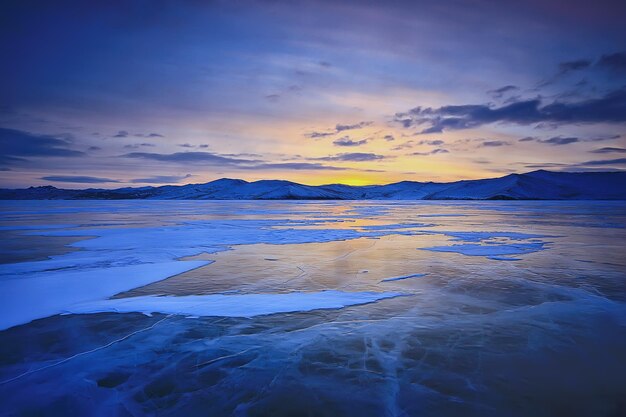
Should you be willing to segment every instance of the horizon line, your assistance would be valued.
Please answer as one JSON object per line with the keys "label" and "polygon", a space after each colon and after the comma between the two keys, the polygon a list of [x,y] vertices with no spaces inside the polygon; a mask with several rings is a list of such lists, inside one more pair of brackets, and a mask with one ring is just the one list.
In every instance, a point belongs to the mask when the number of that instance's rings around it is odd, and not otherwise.
{"label": "horizon line", "polygon": [[[0,188],[4,190],[23,190],[50,187],[63,190],[87,190],[91,189],[106,190],[152,188],[156,188],[168,186],[179,187],[194,185],[204,185],[222,180],[241,181],[250,184],[261,182],[280,181],[310,187],[320,187],[338,185],[357,188],[366,187],[386,186],[405,182],[416,183],[450,184],[465,181],[477,181],[494,179],[498,179],[513,175],[525,175],[540,172],[545,172],[555,174],[597,174],[624,173],[626,170],[617,169],[609,171],[605,170],[562,171],[552,171],[544,169],[537,169],[537,170],[522,172],[513,172],[499,176],[470,179],[461,179],[453,181],[446,181],[438,182],[430,180],[423,181],[407,180],[403,180],[386,183],[381,183],[357,185],[348,184],[339,182],[315,185],[297,182],[284,179],[263,179],[250,181],[240,178],[222,177],[212,180],[204,182],[176,183],[166,183],[155,185],[124,186],[112,188],[91,187],[79,188],[69,188],[59,187],[51,184],[36,186],[32,185],[27,187],[19,188]],[[121,181],[113,181],[110,183],[124,183]],[[84,182],[86,187],[90,182]],[[76,182],[73,184],[78,184],[81,182]]]}

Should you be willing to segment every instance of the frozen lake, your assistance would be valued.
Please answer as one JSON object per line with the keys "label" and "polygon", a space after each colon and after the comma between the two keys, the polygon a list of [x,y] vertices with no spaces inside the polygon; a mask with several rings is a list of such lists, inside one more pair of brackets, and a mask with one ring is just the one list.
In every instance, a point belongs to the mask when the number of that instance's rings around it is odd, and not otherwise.
{"label": "frozen lake", "polygon": [[136,201],[3,201],[0,206],[0,415],[46,415],[323,416],[617,416],[626,414],[626,203],[518,201],[468,202]]}

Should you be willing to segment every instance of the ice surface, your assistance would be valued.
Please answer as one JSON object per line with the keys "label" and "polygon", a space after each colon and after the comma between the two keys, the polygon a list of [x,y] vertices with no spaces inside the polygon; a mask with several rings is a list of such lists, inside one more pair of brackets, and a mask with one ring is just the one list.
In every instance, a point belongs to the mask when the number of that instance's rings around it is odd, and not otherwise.
{"label": "ice surface", "polygon": [[72,306],[68,311],[76,314],[107,312],[128,313],[132,312],[173,314],[188,316],[252,317],[262,315],[290,312],[299,312],[321,309],[335,309],[355,305],[365,304],[388,298],[399,297],[403,293],[385,292],[379,293],[363,292],[321,291],[323,292],[296,292],[280,294],[250,294],[232,295],[216,294],[178,297],[166,296],[149,296],[113,299],[85,303]]}
{"label": "ice surface", "polygon": [[38,231],[39,236],[89,236],[93,237],[70,245],[83,250],[53,257],[49,260],[2,265],[0,272],[0,293],[10,294],[10,302],[5,305],[5,312],[0,319],[0,329],[59,313],[77,302],[104,298],[208,264],[208,262],[177,262],[176,259],[201,253],[213,253],[227,249],[229,245],[266,242],[277,244],[319,242],[360,237],[362,233],[352,230],[295,229],[289,220],[281,221],[260,220],[256,221],[241,220],[237,221],[198,221],[174,226],[118,228],[85,228],[66,230]]}
{"label": "ice surface", "polygon": [[66,224],[46,224],[34,225],[22,224],[20,225],[0,226],[0,231],[5,231],[34,230],[57,229],[65,229],[79,226],[78,225]]}
{"label": "ice surface", "polygon": [[[259,218],[215,219],[185,218],[156,226],[128,226],[120,222],[90,222],[106,226],[100,227],[87,226],[78,227],[74,224],[8,225],[1,226],[9,229],[22,228],[28,234],[42,236],[86,236],[91,237],[69,245],[82,250],[53,257],[44,261],[26,262],[4,265],[0,271],[0,290],[10,294],[14,301],[6,305],[8,311],[0,321],[1,329],[58,313],[78,302],[111,297],[117,293],[164,279],[206,264],[186,263],[175,265],[177,259],[204,253],[214,253],[225,250],[234,245],[265,243],[278,244],[299,244],[391,235],[445,235],[457,240],[483,243],[479,246],[471,244],[427,247],[422,249],[441,252],[455,252],[473,256],[486,256],[496,260],[510,260],[501,256],[526,254],[543,249],[543,242],[523,243],[530,239],[540,239],[541,235],[510,231],[489,232],[432,230],[435,225],[412,221],[389,222],[384,216],[393,210],[400,211],[411,205],[391,203],[387,205],[355,205],[344,212],[322,218],[308,217],[312,212],[300,211],[301,218],[266,218],[258,206],[245,207],[243,214],[248,216],[259,215]],[[71,213],[70,208],[48,210],[48,216]],[[360,224],[358,219],[379,217],[379,224]],[[101,212],[102,207],[87,207],[87,213]],[[425,216],[445,216],[447,213],[419,213]],[[512,244],[503,244],[502,239],[515,240]],[[295,207],[308,207],[301,202]],[[31,303],[36,303],[38,308],[30,308]],[[146,207],[145,201],[138,207]]]}
{"label": "ice surface", "polygon": [[[602,416],[623,414],[626,395],[626,263],[624,256],[626,238],[624,202],[487,202],[306,202],[103,201],[45,202],[8,202],[0,207],[0,232],[26,250],[29,243],[38,248],[36,260],[57,252],[51,259],[0,265],[0,318],[6,329],[0,332],[0,414],[13,415],[175,416],[226,415],[249,416],[337,415],[380,416]],[[66,253],[54,246],[71,242],[74,252]],[[459,248],[479,256],[455,255]]]}

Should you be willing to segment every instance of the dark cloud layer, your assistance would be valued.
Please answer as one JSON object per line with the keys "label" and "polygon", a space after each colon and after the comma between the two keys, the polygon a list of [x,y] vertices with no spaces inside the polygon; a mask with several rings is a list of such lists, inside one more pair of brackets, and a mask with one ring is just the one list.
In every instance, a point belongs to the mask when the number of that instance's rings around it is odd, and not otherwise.
{"label": "dark cloud layer", "polygon": [[487,95],[488,94],[494,98],[501,98],[505,95],[514,91],[520,90],[519,89],[519,87],[512,85],[507,85],[496,89],[487,91]]}
{"label": "dark cloud layer", "polygon": [[562,137],[558,136],[560,137],[553,137],[548,139],[542,140],[538,140],[538,142],[545,143],[552,145],[565,145],[573,143],[579,142],[580,139],[576,137]]}
{"label": "dark cloud layer", "polygon": [[469,105],[452,105],[435,108],[426,108],[418,107],[404,113],[397,113],[394,119],[405,127],[428,125],[420,133],[436,133],[448,130],[456,130],[473,128],[492,123],[510,123],[524,125],[543,122],[551,122],[559,124],[592,123],[626,123],[626,87],[611,92],[601,97],[574,102],[565,102],[555,101],[549,104],[543,104],[540,99],[526,100],[499,107],[493,107],[487,104]]}
{"label": "dark cloud layer", "polygon": [[155,145],[150,143],[139,143],[137,144],[129,144],[124,146],[125,149],[137,149],[141,147],[155,147]]}
{"label": "dark cloud layer", "polygon": [[88,184],[105,183],[119,183],[120,181],[108,178],[97,177],[87,176],[71,176],[60,175],[56,176],[49,176],[41,177],[40,179],[53,182],[78,183]]}
{"label": "dark cloud layer", "polygon": [[349,130],[361,129],[361,128],[372,125],[374,123],[370,121],[363,121],[355,124],[347,125],[337,124],[335,128],[336,131],[339,132]]}
{"label": "dark cloud layer", "polygon": [[498,147],[510,145],[510,143],[505,141],[499,140],[490,140],[482,142],[481,146],[486,147]]}
{"label": "dark cloud layer", "polygon": [[442,140],[422,140],[417,143],[418,145],[422,145],[439,146],[444,144],[444,141]]}
{"label": "dark cloud layer", "polygon": [[574,71],[585,69],[592,65],[592,61],[587,59],[581,59],[573,61],[563,62],[559,64],[559,73],[564,74],[569,72]]}
{"label": "dark cloud layer", "polygon": [[409,155],[418,156],[425,156],[432,155],[449,153],[449,151],[445,149],[441,148],[438,148],[428,152],[414,152]]}
{"label": "dark cloud layer", "polygon": [[305,137],[313,139],[317,139],[330,136],[334,136],[337,132],[333,131],[334,132],[322,132],[312,131],[314,132],[309,132],[305,134]]}
{"label": "dark cloud layer", "polygon": [[372,153],[345,153],[332,156],[316,158],[312,158],[313,160],[326,161],[344,161],[361,162],[381,160],[385,158],[385,156]]}
{"label": "dark cloud layer", "polygon": [[597,66],[617,73],[626,74],[626,51],[603,55],[598,61]]}
{"label": "dark cloud layer", "polygon": [[[614,75],[626,75],[626,52],[621,51],[602,55],[596,60],[592,59],[581,59],[570,61],[561,62],[557,73],[554,77],[539,84],[539,88],[556,82],[566,75],[575,72],[585,72],[585,75],[590,75],[588,71],[598,70],[605,71]],[[588,84],[588,80],[583,80],[576,85],[580,86]]]}
{"label": "dark cloud layer", "polygon": [[372,125],[374,123],[370,121],[363,121],[353,124],[337,124],[333,130],[321,132],[317,131],[309,132],[303,135],[308,138],[317,139],[330,136],[333,136],[341,132],[349,130],[355,130]]}
{"label": "dark cloud layer", "polygon": [[605,153],[626,153],[626,148],[612,147],[604,147],[602,148],[601,148],[590,151],[592,153],[604,154]]}
{"label": "dark cloud layer", "polygon": [[353,147],[360,146],[366,144],[367,144],[368,140],[366,139],[355,141],[346,136],[346,137],[341,138],[334,141],[333,144],[337,146],[348,147]]}
{"label": "dark cloud layer", "polygon": [[146,159],[164,162],[189,163],[198,163],[224,165],[234,165],[249,164],[259,162],[258,160],[232,158],[222,156],[208,152],[179,152],[168,154],[151,153],[141,152],[133,152],[121,156],[129,158]]}
{"label": "dark cloud layer", "polygon": [[[278,170],[282,169],[291,170],[343,170],[347,168],[330,166],[315,163],[301,162],[270,163],[257,159],[247,159],[215,154],[208,152],[180,152],[169,154],[135,152],[122,155],[123,157],[153,160],[161,162],[181,164],[199,164],[203,166],[220,167],[227,167],[242,170]],[[317,158],[314,160],[325,161],[359,160],[359,155],[370,155],[368,154],[344,154],[335,158]],[[352,157],[356,159],[349,159]]]}
{"label": "dark cloud layer", "polygon": [[25,132],[12,129],[0,128],[0,164],[13,164],[27,161],[28,157],[74,157],[85,156],[84,152],[69,149],[70,143],[67,139],[57,137],[50,135],[43,135]]}
{"label": "dark cloud layer", "polygon": [[588,161],[581,164],[581,165],[594,166],[609,166],[626,165],[626,158],[621,158],[617,159],[605,160],[600,160]]}
{"label": "dark cloud layer", "polygon": [[558,136],[545,139],[537,138],[539,137],[525,137],[518,140],[520,142],[529,142],[534,141],[538,143],[553,145],[568,145],[573,143],[586,142],[597,142],[617,139],[621,137],[620,135],[609,135],[605,136],[598,136],[589,138],[569,137]]}

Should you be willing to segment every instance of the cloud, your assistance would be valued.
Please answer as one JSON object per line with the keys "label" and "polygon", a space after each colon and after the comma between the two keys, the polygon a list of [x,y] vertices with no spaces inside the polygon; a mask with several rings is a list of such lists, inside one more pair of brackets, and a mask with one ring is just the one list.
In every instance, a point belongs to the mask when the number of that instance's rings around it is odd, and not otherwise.
{"label": "cloud", "polygon": [[538,142],[553,145],[565,145],[578,142],[580,141],[580,139],[576,137],[562,137],[558,136],[543,140],[539,139]]}
{"label": "cloud", "polygon": [[338,132],[332,131],[334,132],[322,132],[312,131],[314,132],[305,133],[305,135],[304,136],[308,138],[317,139],[329,136],[333,136]]}
{"label": "cloud", "polygon": [[395,139],[393,135],[385,135],[384,138],[384,140],[388,141],[388,142],[396,140]]}
{"label": "cloud", "polygon": [[153,160],[163,162],[188,163],[199,163],[221,165],[232,165],[251,164],[261,161],[249,159],[242,159],[226,157],[208,152],[179,152],[168,154],[137,152],[122,155],[123,157]]}
{"label": "cloud", "polygon": [[603,55],[602,55],[598,61],[596,65],[601,68],[617,73],[626,74],[626,51]]}
{"label": "cloud", "polygon": [[129,133],[127,131],[121,130],[116,134],[112,136],[115,138],[125,138],[129,136]]}
{"label": "cloud", "polygon": [[338,124],[335,127],[336,132],[340,132],[342,131],[360,129],[364,127],[369,126],[373,124],[373,122],[369,121],[361,121],[361,122],[354,124],[350,125],[346,125]]}
{"label": "cloud", "polygon": [[594,160],[571,164],[563,163],[549,163],[527,164],[524,167],[531,168],[547,169],[554,168],[558,168],[582,170],[587,170],[591,169],[609,170],[613,167],[624,165],[626,165],[626,158],[617,158],[619,159],[601,160]]}
{"label": "cloud", "polygon": [[581,70],[588,68],[592,65],[592,61],[587,59],[581,59],[577,60],[564,62],[559,63],[559,75],[563,75],[569,72]]}
{"label": "cloud", "polygon": [[120,181],[107,178],[96,177],[88,176],[67,176],[62,175],[58,176],[49,176],[41,177],[40,179],[48,181],[56,182],[77,183],[84,183],[88,184],[95,183],[119,183]]}
{"label": "cloud", "polygon": [[220,156],[229,157],[233,157],[238,158],[242,157],[251,158],[262,158],[262,154],[252,153],[226,153],[224,154],[220,154]]}
{"label": "cloud", "polygon": [[87,149],[90,151],[97,151],[102,150],[102,148],[97,146],[91,146]]}
{"label": "cloud", "polygon": [[422,145],[439,146],[444,144],[444,141],[442,140],[422,140],[418,142],[418,145]]}
{"label": "cloud", "polygon": [[486,124],[503,122],[524,125],[543,122],[553,122],[559,124],[598,123],[626,123],[626,87],[611,92],[601,97],[574,102],[563,102],[557,101],[544,105],[540,99],[525,100],[499,107],[494,107],[486,104],[470,105],[450,105],[437,108],[427,108],[417,107],[404,113],[397,113],[394,120],[406,127],[417,126],[426,124],[431,126],[422,130],[421,133],[435,133],[447,130],[458,130],[478,127]]}
{"label": "cloud", "polygon": [[405,142],[394,147],[390,150],[398,151],[399,150],[408,149],[412,148],[417,145],[417,144],[418,143],[413,140],[408,140],[410,141]]}
{"label": "cloud", "polygon": [[177,146],[185,148],[192,148],[196,146],[191,144],[185,143],[183,144],[178,144]]}
{"label": "cloud", "polygon": [[156,145],[149,143],[140,143],[138,144],[129,144],[124,146],[125,149],[137,149],[141,147],[155,147]]}
{"label": "cloud", "polygon": [[333,144],[337,146],[347,147],[351,147],[360,146],[368,143],[368,139],[364,139],[356,141],[351,140],[348,136],[346,136],[341,138],[334,141]]}
{"label": "cloud", "polygon": [[333,136],[343,131],[360,129],[364,127],[369,126],[374,123],[370,121],[362,121],[354,124],[337,124],[333,131],[320,132],[316,131],[305,133],[304,136],[308,138],[317,139],[330,136]]}
{"label": "cloud", "polygon": [[[270,163],[257,159],[247,159],[231,157],[226,155],[220,155],[207,152],[180,152],[169,154],[135,152],[123,155],[123,157],[145,159],[163,162],[183,164],[200,164],[204,166],[225,167],[230,167],[242,170],[262,170],[281,169],[304,170],[343,170],[348,168],[328,166],[316,163],[300,162],[274,163]],[[313,160],[328,161],[359,160],[358,155],[374,155],[372,154],[341,154],[340,156],[323,158],[313,158]],[[369,160],[362,156],[363,160]],[[252,155],[250,154],[238,154],[241,155]],[[230,155],[237,156],[237,154],[231,154]]]}
{"label": "cloud", "polygon": [[157,137],[161,138],[165,136],[162,135],[157,133],[149,133],[147,134],[139,133],[134,135],[136,137],[157,138],[155,137]]}
{"label": "cloud", "polygon": [[590,142],[606,141],[607,140],[619,139],[622,136],[618,135],[605,135],[603,136],[598,136],[591,138],[585,139],[585,141]]}
{"label": "cloud", "polygon": [[0,154],[0,166],[3,166],[3,170],[8,170],[5,165],[10,165],[29,162],[28,161],[27,159],[5,155]]}
{"label": "cloud", "polygon": [[442,154],[449,153],[449,151],[445,149],[441,148],[438,148],[428,152],[415,152],[410,154],[410,155],[421,156],[433,155],[438,154]]}
{"label": "cloud", "polygon": [[381,160],[385,158],[384,156],[372,153],[344,153],[333,156],[324,157],[316,158],[311,158],[312,160],[327,161],[345,161],[360,162]]}
{"label": "cloud", "polygon": [[601,148],[590,151],[590,153],[596,153],[600,154],[609,153],[626,153],[626,148],[610,147],[605,147]]}
{"label": "cloud", "polygon": [[69,140],[50,135],[44,135],[31,133],[12,129],[0,128],[0,164],[13,164],[27,162],[27,157],[74,157],[85,156],[84,152],[69,149],[70,144]]}
{"label": "cloud", "polygon": [[183,176],[169,176],[163,175],[147,177],[148,178],[139,178],[130,180],[129,182],[134,183],[145,183],[154,184],[173,183],[177,183],[185,179],[189,178],[193,176],[192,174],[187,174]]}
{"label": "cloud", "polygon": [[481,146],[484,147],[497,147],[506,146],[510,145],[510,143],[505,141],[497,140],[489,140],[481,143]]}
{"label": "cloud", "polygon": [[[567,74],[592,69],[599,69],[617,73],[626,73],[626,52],[617,52],[615,53],[602,55],[599,59],[594,62],[592,59],[580,59],[571,61],[561,62],[557,73],[551,78],[540,83],[537,87],[543,87],[556,82]],[[576,85],[580,87],[581,86],[587,84],[587,80],[582,80]]]}
{"label": "cloud", "polygon": [[527,168],[536,168],[540,169],[553,168],[564,168],[562,167],[570,168],[575,167],[578,165],[573,165],[562,163],[535,163],[531,164],[525,164],[524,166]]}
{"label": "cloud", "polygon": [[606,160],[602,160],[588,161],[580,164],[580,165],[595,166],[602,166],[609,165],[613,166],[618,165],[626,165],[626,158],[620,158],[618,159]]}
{"label": "cloud", "polygon": [[620,135],[608,135],[606,136],[598,136],[589,138],[567,137],[563,137],[559,136],[546,139],[542,139],[535,137],[525,137],[518,140],[520,142],[526,142],[535,141],[539,143],[542,143],[554,145],[565,145],[573,143],[582,142],[597,142],[601,141],[617,139],[621,137]]}
{"label": "cloud", "polygon": [[497,89],[486,91],[488,92],[486,93],[495,98],[501,98],[508,93],[519,90],[519,87],[512,85],[507,85]]}
{"label": "cloud", "polygon": [[281,96],[278,94],[271,94],[265,96],[265,99],[271,102],[277,102],[279,101]]}

